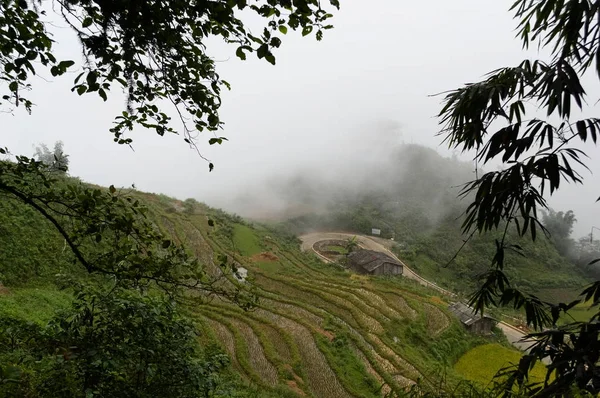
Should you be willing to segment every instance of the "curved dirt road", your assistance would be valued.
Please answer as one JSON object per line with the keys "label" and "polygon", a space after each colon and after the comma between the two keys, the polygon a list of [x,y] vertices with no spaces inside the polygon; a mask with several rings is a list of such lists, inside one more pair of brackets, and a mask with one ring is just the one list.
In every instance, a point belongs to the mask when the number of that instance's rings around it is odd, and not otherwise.
{"label": "curved dirt road", "polygon": [[301,247],[303,251],[313,251],[322,259],[327,262],[331,262],[332,261],[316,252],[313,247],[316,242],[324,240],[347,240],[356,237],[356,240],[360,247],[370,250],[381,252],[386,254],[399,262],[403,265],[403,276],[415,280],[421,284],[432,288],[445,295],[454,296],[454,293],[450,292],[423,278],[417,274],[398,258],[389,250],[386,247],[367,236],[353,234],[333,232],[320,232],[316,233],[310,233],[299,237],[302,242]]}
{"label": "curved dirt road", "polygon": [[[403,276],[417,281],[421,284],[432,288],[443,294],[453,297],[455,294],[444,289],[418,275],[383,245],[370,237],[361,235],[337,232],[319,232],[302,235],[298,237],[302,242],[301,249],[304,251],[312,251],[325,262],[330,262],[332,261],[316,252],[313,247],[318,241],[327,240],[347,240],[355,237],[360,247],[370,250],[382,252],[388,255],[398,261],[403,265]],[[518,329],[504,322],[500,321],[497,325],[504,333],[511,344],[520,350],[527,351],[529,346],[533,343],[523,341],[525,334]]]}

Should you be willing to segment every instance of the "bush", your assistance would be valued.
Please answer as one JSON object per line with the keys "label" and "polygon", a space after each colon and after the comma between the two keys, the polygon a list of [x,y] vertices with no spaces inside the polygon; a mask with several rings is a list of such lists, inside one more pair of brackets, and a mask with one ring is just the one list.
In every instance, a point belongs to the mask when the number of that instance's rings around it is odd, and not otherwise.
{"label": "bush", "polygon": [[[219,387],[219,374],[228,364],[228,356],[212,348],[202,352],[196,340],[197,332],[193,324],[178,315],[176,306],[172,301],[158,297],[150,297],[131,291],[104,292],[89,288],[78,293],[71,308],[59,314],[44,328],[15,319],[0,319],[0,360],[4,368],[13,370],[13,380],[0,383],[0,396],[10,395],[44,397],[76,396],[123,397],[154,397],[158,396],[199,397],[214,393]],[[20,375],[14,380],[14,374]]]}

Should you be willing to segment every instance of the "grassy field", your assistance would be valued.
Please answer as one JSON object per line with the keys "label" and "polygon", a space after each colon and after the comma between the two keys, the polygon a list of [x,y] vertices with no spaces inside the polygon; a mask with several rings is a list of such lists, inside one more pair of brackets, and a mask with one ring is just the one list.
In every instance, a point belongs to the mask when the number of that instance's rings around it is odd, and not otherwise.
{"label": "grassy field", "polygon": [[[473,381],[481,385],[485,386],[489,385],[492,379],[498,371],[502,369],[518,363],[522,353],[513,349],[497,344],[487,344],[473,348],[461,357],[455,365],[454,368],[457,372],[468,380]],[[536,382],[542,382],[547,374],[544,365],[538,364],[530,373],[530,380]]]}
{"label": "grassy field", "polygon": [[261,252],[261,248],[257,239],[252,230],[247,226],[239,224],[235,224],[233,228],[233,241],[237,250],[244,256],[251,256],[260,252]]}
{"label": "grassy field", "polygon": [[598,307],[592,307],[590,302],[586,303],[582,303],[569,310],[567,315],[562,315],[564,316],[560,319],[565,323],[571,322],[575,321],[580,322],[585,322],[589,321],[591,317],[599,311]]}
{"label": "grassy field", "polygon": [[330,245],[323,248],[327,251],[331,251],[336,252],[340,254],[344,255],[348,253],[348,251],[345,247],[337,245]]}
{"label": "grassy field", "polygon": [[47,287],[41,288],[19,288],[11,289],[0,296],[0,317],[13,317],[20,318],[26,321],[38,323],[42,325],[49,321],[58,309],[65,308],[70,304],[71,298],[70,294],[66,291],[60,291]]}

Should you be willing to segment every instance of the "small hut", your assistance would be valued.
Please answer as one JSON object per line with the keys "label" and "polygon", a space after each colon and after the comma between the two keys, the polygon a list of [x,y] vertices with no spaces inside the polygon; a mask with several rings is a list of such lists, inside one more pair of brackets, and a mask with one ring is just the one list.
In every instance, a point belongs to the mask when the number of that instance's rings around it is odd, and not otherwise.
{"label": "small hut", "polygon": [[399,262],[391,257],[383,253],[371,250],[359,249],[349,254],[347,258],[349,268],[358,273],[373,275],[401,275],[403,272],[403,265]]}
{"label": "small hut", "polygon": [[457,302],[450,305],[449,310],[458,318],[468,331],[472,332],[472,333],[485,335],[490,334],[493,327],[496,323],[494,319],[485,315],[477,314],[473,308],[463,303]]}

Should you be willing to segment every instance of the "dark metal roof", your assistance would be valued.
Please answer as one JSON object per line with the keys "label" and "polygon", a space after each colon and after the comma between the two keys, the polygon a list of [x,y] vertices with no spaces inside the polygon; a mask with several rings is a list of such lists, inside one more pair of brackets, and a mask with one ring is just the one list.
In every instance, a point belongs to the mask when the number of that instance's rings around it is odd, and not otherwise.
{"label": "dark metal roof", "polygon": [[363,249],[358,250],[354,251],[348,255],[348,260],[353,264],[362,267],[365,271],[371,272],[379,267],[385,263],[389,263],[397,266],[402,267],[402,264],[395,260],[391,257],[383,253],[375,251]]}
{"label": "dark metal roof", "polygon": [[493,319],[484,315],[482,318],[481,314],[476,314],[474,309],[465,304],[458,302],[450,305],[449,309],[453,314],[457,316],[462,323],[468,326],[482,319]]}

